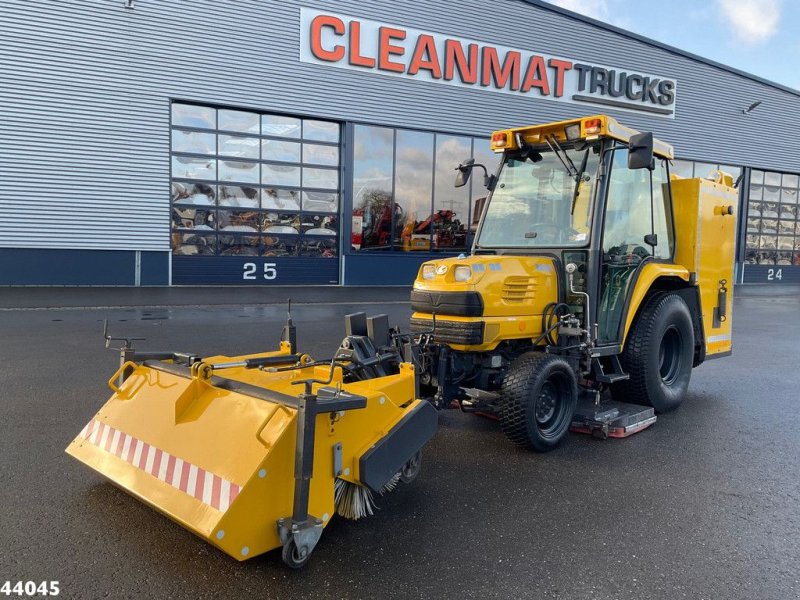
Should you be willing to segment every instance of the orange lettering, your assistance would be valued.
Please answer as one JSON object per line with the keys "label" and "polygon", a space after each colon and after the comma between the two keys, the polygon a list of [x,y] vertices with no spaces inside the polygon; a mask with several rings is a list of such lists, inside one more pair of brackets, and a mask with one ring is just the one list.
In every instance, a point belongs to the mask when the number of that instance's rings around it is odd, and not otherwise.
{"label": "orange lettering", "polygon": [[502,89],[511,81],[509,88],[513,90],[519,89],[521,54],[516,51],[510,51],[506,56],[501,68],[500,61],[496,48],[487,46],[483,47],[482,60],[482,76],[481,85],[486,86],[491,85],[493,78],[495,87]]}
{"label": "orange lettering", "polygon": [[477,83],[478,69],[478,48],[477,44],[469,44],[469,60],[466,58],[463,47],[457,40],[445,39],[445,65],[444,80],[453,80],[455,67],[459,70],[460,78],[463,83],[473,84]]}
{"label": "orange lettering", "polygon": [[350,21],[349,25],[350,29],[350,33],[349,62],[351,65],[371,68],[375,66],[376,62],[374,58],[362,56],[360,53],[360,21]]}
{"label": "orange lettering", "polygon": [[565,71],[572,69],[573,63],[567,60],[555,59],[550,59],[547,65],[554,69],[555,69],[556,79],[555,94],[554,92],[555,97],[559,97],[563,96],[564,81],[565,75]]}
{"label": "orange lettering", "polygon": [[424,34],[419,36],[414,51],[408,71],[408,75],[414,75],[421,69],[429,70],[433,78],[440,79],[442,75],[434,39],[431,35]]}
{"label": "orange lettering", "polygon": [[522,87],[522,91],[527,92],[533,87],[539,88],[541,94],[546,96],[550,94],[549,84],[543,58],[537,55],[535,55],[530,58],[524,81]]}
{"label": "orange lettering", "polygon": [[387,27],[379,27],[379,69],[402,73],[406,70],[404,64],[390,61],[390,55],[402,56],[406,50],[401,46],[392,45],[391,42],[395,40],[404,40],[407,33],[403,30]]}
{"label": "orange lettering", "polygon": [[326,15],[319,15],[313,19],[310,26],[311,42],[311,50],[315,57],[321,60],[332,62],[336,62],[342,59],[345,54],[345,48],[341,45],[334,45],[333,50],[327,50],[322,47],[321,38],[321,31],[323,27],[331,27],[337,35],[343,35],[345,32],[345,25],[341,20],[335,17]]}

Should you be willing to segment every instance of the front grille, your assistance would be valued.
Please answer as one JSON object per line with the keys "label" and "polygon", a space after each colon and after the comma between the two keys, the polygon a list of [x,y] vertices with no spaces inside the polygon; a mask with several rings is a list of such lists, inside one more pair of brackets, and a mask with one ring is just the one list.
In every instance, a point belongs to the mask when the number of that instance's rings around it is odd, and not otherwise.
{"label": "front grille", "polygon": [[483,303],[481,295],[477,292],[461,292],[431,291],[414,289],[411,293],[411,303],[413,311],[427,313],[435,313],[439,315],[468,316],[481,316],[483,312]]}
{"label": "front grille", "polygon": [[538,284],[536,278],[525,276],[510,276],[505,279],[501,293],[502,300],[506,302],[516,303],[529,302],[535,299],[536,295],[536,288]]}
{"label": "front grille", "polygon": [[[434,340],[439,342],[466,345],[479,345],[483,343],[484,329],[485,322],[481,321],[460,322],[450,321],[444,321],[437,318]],[[412,318],[410,324],[412,333],[429,333],[432,329],[432,319]]]}

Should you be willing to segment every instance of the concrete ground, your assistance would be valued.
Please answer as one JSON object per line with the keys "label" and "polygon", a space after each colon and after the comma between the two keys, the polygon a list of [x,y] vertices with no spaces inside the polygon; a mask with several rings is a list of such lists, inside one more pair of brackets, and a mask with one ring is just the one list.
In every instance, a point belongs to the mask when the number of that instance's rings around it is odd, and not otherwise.
{"label": "concrete ground", "polygon": [[[147,337],[141,348],[187,350],[202,354],[255,352],[274,346],[285,314],[283,306],[222,293],[204,306],[147,307],[166,303],[160,296],[142,295],[127,308],[86,308],[93,296],[66,292],[60,301],[51,290],[26,301],[23,292],[10,299],[3,289],[0,320],[0,582],[59,580],[63,597],[258,598],[665,598],[784,599],[800,597],[800,395],[800,297],[753,295],[737,299],[734,315],[734,356],[709,362],[694,371],[689,397],[678,412],[661,417],[653,427],[628,439],[600,441],[572,433],[562,447],[547,455],[531,454],[509,445],[495,422],[453,411],[441,413],[439,433],[425,450],[423,469],[417,481],[381,499],[378,514],[355,523],[336,518],[326,530],[309,565],[299,573],[284,568],[276,551],[239,564],[121,491],[62,452],[108,396],[104,382],[115,369],[117,357],[102,347],[102,320],[107,317],[114,333]],[[366,296],[320,289],[293,310],[302,349],[321,357],[330,355],[343,334],[342,315],[357,310]],[[407,290],[394,290],[365,307],[371,313],[388,312],[397,325],[408,320]],[[94,295],[96,304],[126,303]]]}

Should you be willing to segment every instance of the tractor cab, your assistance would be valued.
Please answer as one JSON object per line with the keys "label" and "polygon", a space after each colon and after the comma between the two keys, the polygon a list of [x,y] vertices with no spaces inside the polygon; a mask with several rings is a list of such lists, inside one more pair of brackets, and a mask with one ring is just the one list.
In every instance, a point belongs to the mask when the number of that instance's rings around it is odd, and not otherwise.
{"label": "tractor cab", "polygon": [[[475,255],[540,255],[554,257],[560,277],[559,296],[588,323],[597,323],[596,337],[599,345],[618,346],[622,339],[621,325],[628,286],[639,265],[645,260],[670,260],[674,249],[674,239],[668,164],[673,155],[671,146],[623,126],[610,117],[596,116],[582,119],[494,132],[491,139],[492,150],[503,155],[498,171],[487,179],[490,191],[473,248]],[[465,183],[474,164],[460,165],[456,184]],[[585,303],[586,293],[599,300]],[[573,273],[567,273],[566,265],[575,265]]]}

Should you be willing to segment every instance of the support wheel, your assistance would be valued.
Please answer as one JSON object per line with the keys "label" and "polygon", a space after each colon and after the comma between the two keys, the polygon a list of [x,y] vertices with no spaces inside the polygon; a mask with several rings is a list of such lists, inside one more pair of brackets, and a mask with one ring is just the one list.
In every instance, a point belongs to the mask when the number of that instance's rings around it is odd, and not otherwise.
{"label": "support wheel", "polygon": [[400,479],[403,483],[408,484],[412,483],[415,480],[421,469],[421,451],[418,451],[404,464],[400,471]]}
{"label": "support wheel", "polygon": [[287,566],[293,569],[300,569],[308,562],[312,554],[311,550],[304,546],[299,548],[293,538],[290,538],[283,547],[282,552],[282,560]]}
{"label": "support wheel", "polygon": [[576,376],[570,364],[560,357],[539,352],[530,352],[519,357],[511,366],[503,381],[501,392],[500,423],[507,438],[517,445],[540,452],[552,450],[561,442],[568,432],[575,409],[578,395]]}
{"label": "support wheel", "polygon": [[690,380],[694,356],[694,334],[690,311],[684,300],[677,294],[668,293],[654,296],[646,301],[629,332],[621,358],[623,369],[630,374],[630,379],[613,385],[612,392],[615,398],[625,401],[652,406],[658,414],[668,412],[677,408],[684,400]]}

